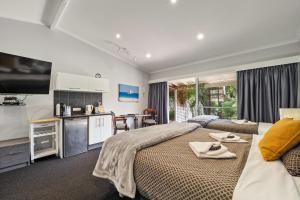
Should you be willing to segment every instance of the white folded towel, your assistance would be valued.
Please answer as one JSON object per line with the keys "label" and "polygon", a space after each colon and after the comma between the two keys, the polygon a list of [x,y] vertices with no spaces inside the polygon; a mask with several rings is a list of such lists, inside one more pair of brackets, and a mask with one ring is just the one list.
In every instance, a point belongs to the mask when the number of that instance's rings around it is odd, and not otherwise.
{"label": "white folded towel", "polygon": [[204,158],[219,159],[223,159],[228,158],[226,159],[231,158],[236,158],[236,154],[229,151],[227,151],[221,154],[212,156],[210,155],[204,154],[200,155],[200,158]]}
{"label": "white folded towel", "polygon": [[234,123],[238,124],[242,124],[253,125],[258,124],[256,122],[252,122],[244,119],[240,120],[236,120],[232,119],[231,121]]}
{"label": "white folded towel", "polygon": [[[228,150],[227,147],[223,146],[220,142],[189,142],[189,146],[198,154],[216,155],[226,152]],[[221,146],[221,148],[217,150],[211,151],[210,150],[211,147],[215,145],[216,146]]]}
{"label": "white folded towel", "polygon": [[[190,147],[197,157],[202,158],[233,158],[237,156],[235,154],[228,151],[227,147],[226,147],[218,142],[189,142],[189,145]],[[214,145],[221,145],[221,148],[217,150],[211,151],[210,152],[210,148]]]}
{"label": "white folded towel", "polygon": [[[244,143],[248,141],[242,139],[238,136],[230,132],[223,132],[219,133],[209,133],[209,136],[219,141],[220,142],[237,142]],[[228,136],[235,136],[232,138],[228,138]]]}
{"label": "white folded towel", "polygon": [[189,144],[191,147],[192,148],[199,153],[207,153],[212,146],[215,145],[220,145],[220,142],[189,142]]}

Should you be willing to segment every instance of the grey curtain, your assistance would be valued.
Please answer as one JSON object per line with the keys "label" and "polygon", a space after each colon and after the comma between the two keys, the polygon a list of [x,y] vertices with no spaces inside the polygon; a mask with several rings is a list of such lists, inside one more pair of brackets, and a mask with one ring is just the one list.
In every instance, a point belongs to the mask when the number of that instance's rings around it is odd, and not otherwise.
{"label": "grey curtain", "polygon": [[156,109],[158,117],[158,123],[161,124],[166,124],[168,121],[168,107],[167,109],[168,102],[167,104],[168,96],[168,92],[167,94],[168,89],[167,86],[168,88],[167,82],[159,82],[161,83],[156,83],[150,84],[149,90],[148,101],[148,107]]}
{"label": "grey curtain", "polygon": [[292,63],[294,64],[289,64],[263,68],[247,70],[237,72],[237,85],[238,107],[238,119],[245,119],[258,122],[269,122],[273,123],[279,120],[279,108],[292,108],[297,107],[298,85],[298,63]]}

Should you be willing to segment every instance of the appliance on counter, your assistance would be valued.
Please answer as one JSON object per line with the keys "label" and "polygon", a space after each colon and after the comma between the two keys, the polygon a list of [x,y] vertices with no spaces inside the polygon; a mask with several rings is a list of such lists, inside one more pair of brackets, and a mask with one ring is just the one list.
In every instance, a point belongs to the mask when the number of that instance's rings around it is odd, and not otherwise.
{"label": "appliance on counter", "polygon": [[102,104],[102,102],[98,102],[98,107],[95,107],[95,109],[94,107],[95,113],[104,113],[105,112],[104,108]]}
{"label": "appliance on counter", "polygon": [[56,104],[56,116],[63,116],[65,111],[65,106],[67,106],[63,103],[60,103]]}
{"label": "appliance on counter", "polygon": [[67,106],[67,105],[63,103],[60,103],[56,104],[56,116],[71,116],[71,106]]}
{"label": "appliance on counter", "polygon": [[82,117],[84,118],[75,118],[65,119],[64,122],[64,135],[63,139],[64,149],[64,157],[67,157],[79,154],[85,152],[87,152],[88,148],[88,122],[86,117]]}
{"label": "appliance on counter", "polygon": [[65,106],[65,110],[63,115],[66,116],[71,116],[72,112],[71,111],[71,106]]}
{"label": "appliance on counter", "polygon": [[83,114],[83,108],[79,107],[72,107],[72,115],[81,114]]}
{"label": "appliance on counter", "polygon": [[0,93],[7,94],[49,94],[49,90],[51,75],[51,71],[52,63],[44,61],[13,55],[0,52]]}
{"label": "appliance on counter", "polygon": [[85,114],[88,115],[92,114],[94,107],[93,105],[86,105]]}

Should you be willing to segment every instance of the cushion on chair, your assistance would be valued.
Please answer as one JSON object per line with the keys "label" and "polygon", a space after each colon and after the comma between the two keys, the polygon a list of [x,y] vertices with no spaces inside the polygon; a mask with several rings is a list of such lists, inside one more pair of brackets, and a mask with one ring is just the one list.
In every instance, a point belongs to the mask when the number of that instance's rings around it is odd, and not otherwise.
{"label": "cushion on chair", "polygon": [[146,119],[145,121],[144,119],[144,123],[149,124],[156,124],[156,121],[152,119]]}
{"label": "cushion on chair", "polygon": [[116,125],[117,129],[125,129],[126,125],[127,124],[121,123],[117,123]]}

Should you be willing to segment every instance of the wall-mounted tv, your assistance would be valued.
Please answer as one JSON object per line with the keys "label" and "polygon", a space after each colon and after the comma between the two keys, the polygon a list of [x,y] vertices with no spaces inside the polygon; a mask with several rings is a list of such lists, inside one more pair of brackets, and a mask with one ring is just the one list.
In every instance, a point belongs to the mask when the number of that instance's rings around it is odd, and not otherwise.
{"label": "wall-mounted tv", "polygon": [[44,61],[13,55],[0,52],[0,93],[5,94],[49,94],[50,81],[51,77],[51,71],[52,63]]}

